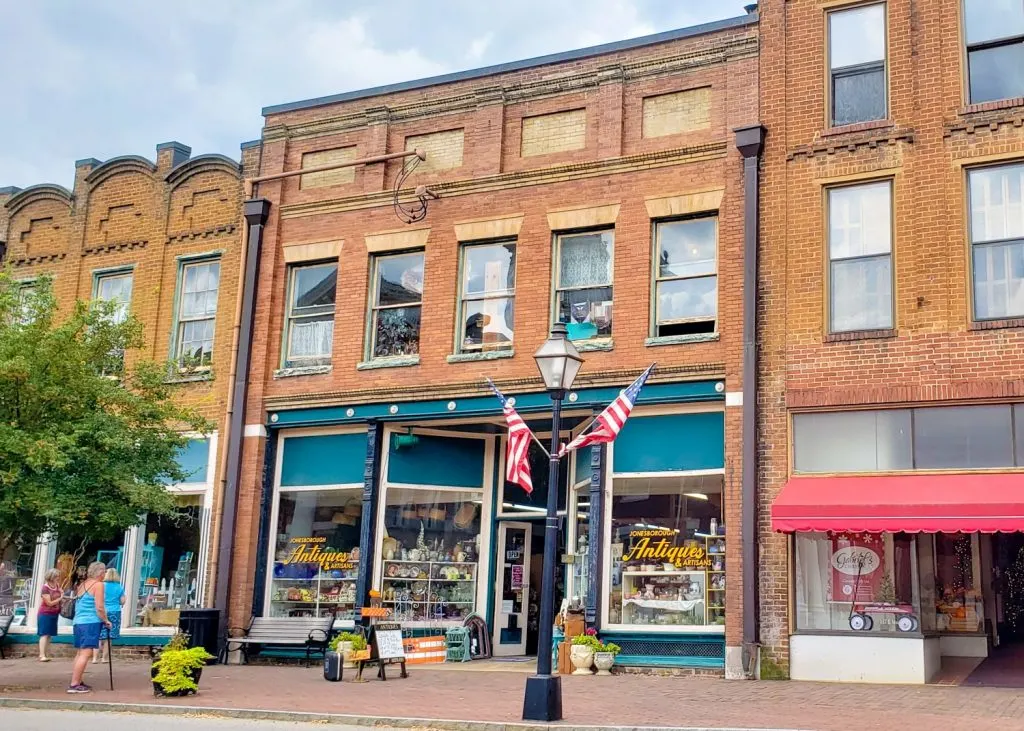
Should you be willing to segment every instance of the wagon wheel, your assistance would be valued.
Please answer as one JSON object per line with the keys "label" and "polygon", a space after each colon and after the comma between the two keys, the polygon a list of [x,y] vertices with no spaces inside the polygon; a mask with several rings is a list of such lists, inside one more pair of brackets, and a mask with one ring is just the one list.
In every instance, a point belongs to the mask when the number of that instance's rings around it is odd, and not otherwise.
{"label": "wagon wheel", "polygon": [[850,628],[855,631],[860,631],[867,630],[870,618],[863,614],[858,613],[850,615],[849,622]]}
{"label": "wagon wheel", "polygon": [[869,615],[865,614],[864,616],[867,623],[866,628],[865,626],[865,631],[871,631],[873,628],[873,618]]}
{"label": "wagon wheel", "polygon": [[910,615],[902,615],[896,622],[898,630],[902,632],[910,632],[914,630],[915,626],[915,619]]}

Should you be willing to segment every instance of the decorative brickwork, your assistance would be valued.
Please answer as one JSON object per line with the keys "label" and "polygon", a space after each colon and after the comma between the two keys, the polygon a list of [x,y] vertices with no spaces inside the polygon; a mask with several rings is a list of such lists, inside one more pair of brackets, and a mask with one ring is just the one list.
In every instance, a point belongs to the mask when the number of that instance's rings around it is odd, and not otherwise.
{"label": "decorative brickwork", "polygon": [[695,89],[643,98],[643,118],[642,135],[646,138],[658,137],[706,129],[711,124],[711,88]]}
{"label": "decorative brickwork", "polygon": [[[349,167],[308,174],[300,176],[300,186],[305,189],[343,185],[354,182],[354,168]],[[309,168],[323,166],[350,161],[356,159],[357,147],[349,146],[313,152],[305,153],[302,156],[301,168]]]}
{"label": "decorative brickwork", "polygon": [[418,172],[435,172],[449,170],[461,167],[463,163],[464,130],[459,129],[420,135],[413,135],[406,138],[405,150],[421,150],[427,153],[427,159],[418,166]]}
{"label": "decorative brickwork", "polygon": [[582,149],[586,142],[586,109],[581,109],[528,117],[522,120],[521,156],[526,157]]}

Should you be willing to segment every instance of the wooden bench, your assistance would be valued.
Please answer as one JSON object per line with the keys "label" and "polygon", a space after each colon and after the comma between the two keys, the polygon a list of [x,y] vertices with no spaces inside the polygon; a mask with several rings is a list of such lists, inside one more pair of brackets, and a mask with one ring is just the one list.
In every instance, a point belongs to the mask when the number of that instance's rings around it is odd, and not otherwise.
{"label": "wooden bench", "polygon": [[312,652],[325,655],[332,632],[333,616],[322,617],[252,617],[248,628],[230,628],[224,646],[225,662],[230,651],[241,650],[244,661],[248,663],[250,655],[256,655],[265,648],[305,648],[305,663],[308,668]]}
{"label": "wooden bench", "polygon": [[9,633],[9,631],[14,619],[14,615],[5,615],[0,617],[0,659],[5,658],[5,655],[3,645]]}

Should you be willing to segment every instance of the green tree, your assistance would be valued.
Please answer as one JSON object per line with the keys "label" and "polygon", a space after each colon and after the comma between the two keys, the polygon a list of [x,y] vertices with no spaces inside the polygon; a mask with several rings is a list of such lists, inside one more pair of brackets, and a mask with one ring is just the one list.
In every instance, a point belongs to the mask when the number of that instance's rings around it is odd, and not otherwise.
{"label": "green tree", "polygon": [[109,539],[138,522],[143,513],[173,514],[174,505],[164,486],[187,479],[176,459],[186,442],[184,431],[208,432],[211,426],[193,410],[176,403],[164,382],[167,368],[147,361],[125,370],[124,352],[143,346],[142,326],[133,318],[117,323],[114,303],[76,303],[69,313],[60,313],[49,279],[39,279],[29,288],[0,272],[0,557],[11,546],[29,546],[45,531],[86,541]]}

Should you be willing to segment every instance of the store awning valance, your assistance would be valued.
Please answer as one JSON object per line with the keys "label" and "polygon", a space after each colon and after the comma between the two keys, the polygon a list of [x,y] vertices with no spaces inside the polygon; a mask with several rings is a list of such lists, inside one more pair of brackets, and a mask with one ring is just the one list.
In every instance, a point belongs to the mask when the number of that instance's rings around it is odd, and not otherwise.
{"label": "store awning valance", "polygon": [[771,506],[772,530],[782,532],[840,531],[863,532],[982,532],[986,533],[1024,531],[1024,473],[977,473],[973,474],[916,474],[865,476],[792,477]]}

